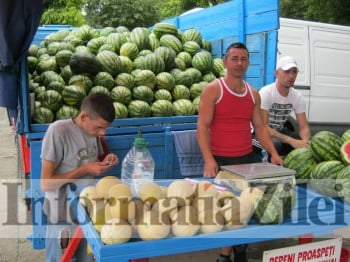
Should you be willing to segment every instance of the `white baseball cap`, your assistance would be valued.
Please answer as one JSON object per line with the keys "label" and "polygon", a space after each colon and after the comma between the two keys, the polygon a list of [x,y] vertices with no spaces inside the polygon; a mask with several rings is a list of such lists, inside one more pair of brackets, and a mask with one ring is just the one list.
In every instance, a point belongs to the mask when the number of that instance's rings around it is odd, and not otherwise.
{"label": "white baseball cap", "polygon": [[290,56],[284,56],[280,58],[279,59],[277,63],[277,69],[288,70],[294,67],[297,68],[298,68],[297,64],[296,59]]}

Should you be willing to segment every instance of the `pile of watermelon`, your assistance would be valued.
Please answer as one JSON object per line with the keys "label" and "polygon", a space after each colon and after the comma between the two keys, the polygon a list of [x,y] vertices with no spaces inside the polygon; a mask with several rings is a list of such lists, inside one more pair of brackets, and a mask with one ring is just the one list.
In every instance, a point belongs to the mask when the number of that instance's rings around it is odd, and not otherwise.
{"label": "pile of watermelon", "polygon": [[83,98],[89,94],[97,92],[104,92],[112,97],[116,111],[116,118],[155,117],[193,115],[198,113],[199,94],[206,85],[217,77],[225,75],[222,59],[211,57],[211,43],[202,37],[201,33],[196,29],[180,30],[173,24],[165,23],[157,23],[152,28],[138,27],[130,30],[123,26],[115,27],[108,27],[98,30],[85,25],[71,31],[63,29],[49,35],[38,45],[32,44],[29,49],[27,58],[29,79],[29,92],[34,94],[35,100],[34,110],[32,118],[33,123],[49,123],[57,119],[63,119],[76,116],[79,112],[79,107]]}
{"label": "pile of watermelon", "polygon": [[340,136],[330,131],[319,131],[312,136],[309,148],[304,148],[294,149],[285,157],[284,162],[285,167],[296,170],[296,178],[301,182],[310,184],[315,191],[326,196],[343,198],[346,202],[350,203],[350,129],[348,129]]}

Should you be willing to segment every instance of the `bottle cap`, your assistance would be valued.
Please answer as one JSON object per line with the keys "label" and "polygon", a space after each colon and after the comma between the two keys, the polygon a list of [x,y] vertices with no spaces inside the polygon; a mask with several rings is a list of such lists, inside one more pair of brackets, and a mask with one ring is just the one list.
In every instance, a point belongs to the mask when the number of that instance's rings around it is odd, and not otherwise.
{"label": "bottle cap", "polygon": [[139,129],[138,133],[138,137],[135,138],[133,145],[137,148],[143,148],[147,147],[148,143],[142,136],[142,129]]}

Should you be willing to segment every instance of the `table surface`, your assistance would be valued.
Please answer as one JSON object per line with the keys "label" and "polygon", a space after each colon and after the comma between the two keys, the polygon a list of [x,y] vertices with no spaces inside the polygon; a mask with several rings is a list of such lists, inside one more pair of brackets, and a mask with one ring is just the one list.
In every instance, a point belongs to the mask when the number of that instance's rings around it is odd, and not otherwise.
{"label": "table surface", "polygon": [[291,214],[290,218],[286,219],[282,224],[268,225],[261,225],[252,221],[244,228],[232,230],[226,230],[215,233],[207,234],[200,234],[190,237],[171,237],[159,240],[144,241],[137,239],[133,239],[129,242],[121,244],[108,245],[104,245],[94,227],[89,219],[85,209],[77,201],[77,193],[72,190],[68,190],[68,194],[70,201],[76,202],[77,208],[77,217],[83,231],[84,235],[93,251],[97,261],[102,261],[106,262],[111,261],[126,262],[132,259],[146,258],[197,251],[245,243],[252,243],[281,238],[297,237],[307,234],[311,234],[317,236],[332,234],[335,229],[345,227],[350,225],[350,205],[345,204],[341,201],[320,195],[304,185],[295,187],[296,193],[296,204]]}

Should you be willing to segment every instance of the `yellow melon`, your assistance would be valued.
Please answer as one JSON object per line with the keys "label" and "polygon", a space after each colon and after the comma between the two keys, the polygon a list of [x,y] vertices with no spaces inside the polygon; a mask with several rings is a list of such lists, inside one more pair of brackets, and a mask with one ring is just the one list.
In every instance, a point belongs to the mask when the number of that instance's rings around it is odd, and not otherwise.
{"label": "yellow melon", "polygon": [[102,178],[98,180],[98,181],[96,184],[96,188],[98,195],[104,198],[107,198],[109,190],[113,185],[122,183],[120,182],[122,181],[118,178],[114,176],[106,176]]}

